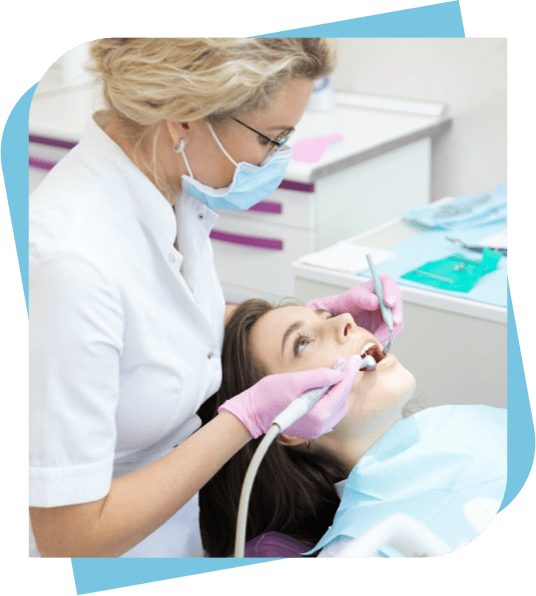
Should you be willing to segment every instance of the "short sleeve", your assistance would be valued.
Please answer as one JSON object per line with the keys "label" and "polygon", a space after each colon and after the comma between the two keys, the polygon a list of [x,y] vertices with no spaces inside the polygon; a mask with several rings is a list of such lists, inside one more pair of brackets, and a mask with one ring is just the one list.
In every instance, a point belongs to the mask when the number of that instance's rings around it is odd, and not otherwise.
{"label": "short sleeve", "polygon": [[122,350],[123,320],[120,297],[115,280],[87,257],[59,254],[31,262],[29,274],[29,330],[30,478],[30,506],[49,507],[93,501],[103,498],[108,492],[111,484],[116,436],[115,417],[119,394],[119,369]]}

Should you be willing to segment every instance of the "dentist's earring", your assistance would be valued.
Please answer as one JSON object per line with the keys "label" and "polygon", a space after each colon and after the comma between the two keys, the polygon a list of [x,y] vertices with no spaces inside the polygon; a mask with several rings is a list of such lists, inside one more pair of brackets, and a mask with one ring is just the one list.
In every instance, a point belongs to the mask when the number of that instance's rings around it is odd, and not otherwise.
{"label": "dentist's earring", "polygon": [[173,150],[177,153],[183,153],[183,152],[185,148],[185,143],[184,139],[180,139],[178,147],[177,148],[177,143],[174,143],[173,146]]}

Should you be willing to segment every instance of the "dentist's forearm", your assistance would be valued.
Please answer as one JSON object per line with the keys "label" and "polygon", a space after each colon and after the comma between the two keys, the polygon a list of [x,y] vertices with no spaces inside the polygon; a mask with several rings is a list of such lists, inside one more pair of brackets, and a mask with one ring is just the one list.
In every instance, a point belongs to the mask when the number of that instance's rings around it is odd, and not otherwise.
{"label": "dentist's forearm", "polygon": [[237,418],[229,413],[223,412],[172,451],[154,462],[134,472],[113,480],[109,494],[99,501],[53,508],[29,508],[38,550],[43,557],[118,557],[138,544],[163,524],[194,496],[199,490],[232,456],[251,440],[251,435]]}

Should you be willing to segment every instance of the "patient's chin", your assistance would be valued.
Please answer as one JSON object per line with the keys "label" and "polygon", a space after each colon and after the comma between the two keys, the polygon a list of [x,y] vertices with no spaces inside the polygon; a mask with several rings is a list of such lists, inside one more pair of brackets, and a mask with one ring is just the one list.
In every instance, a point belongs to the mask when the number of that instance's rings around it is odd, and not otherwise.
{"label": "patient's chin", "polygon": [[408,384],[406,388],[401,395],[399,403],[403,406],[407,404],[407,403],[414,395],[416,390],[417,384],[415,378],[411,375],[412,380],[410,383],[408,379]]}
{"label": "patient's chin", "polygon": [[416,388],[416,380],[412,373],[401,365],[400,365],[395,373],[390,378],[386,379],[386,384],[392,384],[392,389],[393,393],[399,392],[400,400],[406,400],[411,398],[415,392]]}

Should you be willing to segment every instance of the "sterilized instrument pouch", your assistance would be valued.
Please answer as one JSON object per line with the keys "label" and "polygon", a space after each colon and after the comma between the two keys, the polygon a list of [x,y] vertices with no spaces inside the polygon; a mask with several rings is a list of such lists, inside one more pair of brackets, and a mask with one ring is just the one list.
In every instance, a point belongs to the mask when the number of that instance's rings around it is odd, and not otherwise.
{"label": "sterilized instrument pouch", "polygon": [[482,259],[470,259],[461,254],[457,253],[440,260],[428,262],[417,268],[401,276],[404,279],[441,289],[460,292],[469,292],[483,276],[493,271],[497,268],[499,261],[503,255],[499,252],[486,248],[482,251]]}

